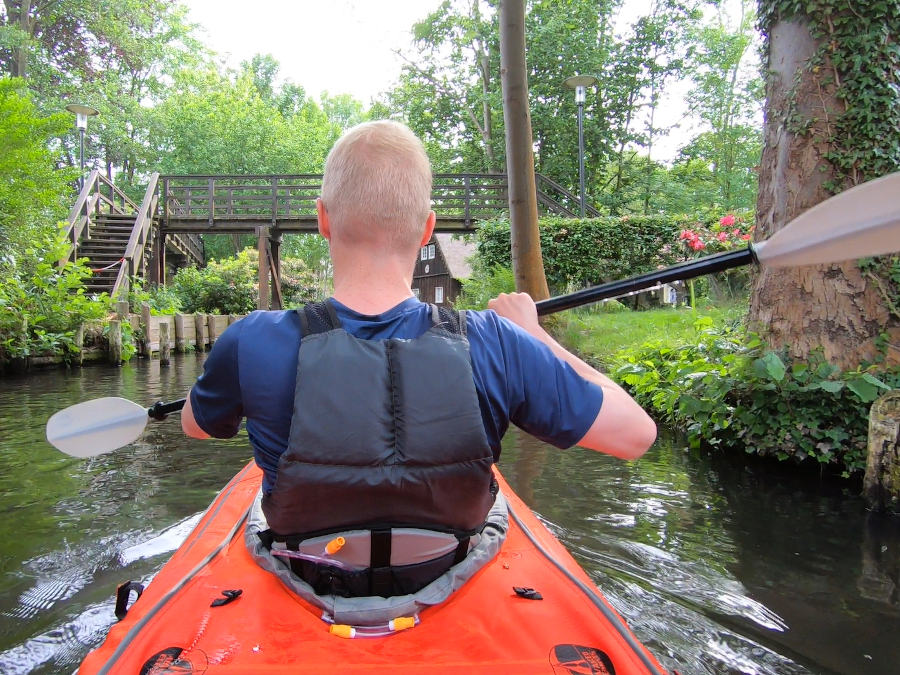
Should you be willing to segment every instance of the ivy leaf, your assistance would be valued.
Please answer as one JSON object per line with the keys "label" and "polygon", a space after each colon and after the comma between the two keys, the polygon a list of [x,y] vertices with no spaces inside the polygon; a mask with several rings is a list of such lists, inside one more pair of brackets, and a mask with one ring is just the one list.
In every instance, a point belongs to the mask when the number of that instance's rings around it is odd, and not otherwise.
{"label": "ivy leaf", "polygon": [[776,353],[772,352],[768,352],[765,356],[759,359],[763,366],[767,375],[773,380],[777,382],[783,381],[786,371],[786,367],[784,363]]}
{"label": "ivy leaf", "polygon": [[873,401],[877,398],[878,388],[861,377],[859,378],[847,381],[847,387],[857,395],[862,401],[867,403]]}
{"label": "ivy leaf", "polygon": [[840,381],[830,380],[825,380],[809,385],[808,389],[820,389],[834,394],[839,392],[844,387],[844,383]]}

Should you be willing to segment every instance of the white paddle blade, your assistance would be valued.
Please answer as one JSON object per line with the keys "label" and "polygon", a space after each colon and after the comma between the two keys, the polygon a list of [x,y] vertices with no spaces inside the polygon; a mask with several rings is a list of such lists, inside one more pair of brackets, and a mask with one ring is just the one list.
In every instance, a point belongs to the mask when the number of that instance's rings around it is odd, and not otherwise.
{"label": "white paddle blade", "polygon": [[54,446],[66,454],[77,457],[89,457],[106,453],[133,442],[141,435],[149,419],[146,409],[129,400],[118,397],[105,397],[73,405],[52,415],[47,423],[46,432],[47,440]]}
{"label": "white paddle blade", "polygon": [[900,252],[900,171],[856,186],[822,202],[803,213],[765,241],[753,245],[753,250],[761,265],[773,267],[799,266],[837,262]]}

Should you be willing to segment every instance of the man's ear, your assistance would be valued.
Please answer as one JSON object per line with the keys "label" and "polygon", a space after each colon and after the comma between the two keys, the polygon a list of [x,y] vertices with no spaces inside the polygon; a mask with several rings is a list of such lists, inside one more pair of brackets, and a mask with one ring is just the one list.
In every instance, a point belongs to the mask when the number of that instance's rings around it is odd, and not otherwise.
{"label": "man's ear", "polygon": [[324,203],[321,198],[317,198],[316,202],[318,231],[326,240],[330,241],[330,222],[329,222],[327,210]]}
{"label": "man's ear", "polygon": [[432,236],[436,223],[436,216],[434,211],[430,211],[426,223],[426,225],[422,241],[421,239],[420,247],[425,246],[430,240]]}

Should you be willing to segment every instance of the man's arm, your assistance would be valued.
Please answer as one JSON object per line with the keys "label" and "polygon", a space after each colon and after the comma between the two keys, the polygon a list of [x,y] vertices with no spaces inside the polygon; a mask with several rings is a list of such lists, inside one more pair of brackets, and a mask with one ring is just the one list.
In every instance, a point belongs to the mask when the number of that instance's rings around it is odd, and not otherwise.
{"label": "man's arm", "polygon": [[210,435],[203,430],[196,421],[191,405],[191,397],[189,392],[181,413],[181,422],[182,428],[185,434],[191,437],[201,439],[210,438]]}
{"label": "man's arm", "polygon": [[644,454],[656,439],[656,425],[646,412],[616,383],[564,348],[543,329],[539,322],[534,301],[525,293],[504,294],[488,302],[488,308],[515,323],[538,340],[548,346],[556,357],[566,362],[583,378],[599,386],[603,391],[603,401],[600,411],[586,434],[577,444],[583,447],[603,452],[624,459],[635,459]]}

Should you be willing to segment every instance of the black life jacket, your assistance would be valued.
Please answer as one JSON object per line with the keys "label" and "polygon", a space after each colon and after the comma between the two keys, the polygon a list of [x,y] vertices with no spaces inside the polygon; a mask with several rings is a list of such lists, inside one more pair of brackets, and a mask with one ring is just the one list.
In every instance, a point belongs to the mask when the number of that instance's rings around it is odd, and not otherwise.
{"label": "black life jacket", "polygon": [[[292,560],[292,568],[320,590],[343,595],[409,593],[412,586],[422,586],[464,557],[469,537],[481,529],[494,500],[493,455],[486,438],[473,379],[464,314],[432,306],[432,326],[417,339],[359,340],[343,330],[329,302],[306,305],[300,312],[301,332],[295,399],[288,447],[279,460],[274,487],[261,501],[273,541],[287,542],[293,550],[305,539],[363,529],[371,532],[372,550],[369,567],[356,582],[349,573],[306,560]],[[425,577],[417,574],[415,582],[385,583],[385,577],[397,577],[392,561],[390,531],[422,529],[451,533],[460,541],[456,550],[434,562]],[[372,578],[372,569],[382,570]]]}

